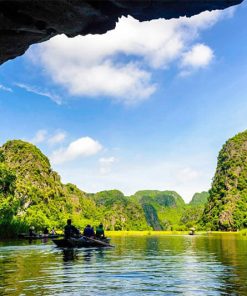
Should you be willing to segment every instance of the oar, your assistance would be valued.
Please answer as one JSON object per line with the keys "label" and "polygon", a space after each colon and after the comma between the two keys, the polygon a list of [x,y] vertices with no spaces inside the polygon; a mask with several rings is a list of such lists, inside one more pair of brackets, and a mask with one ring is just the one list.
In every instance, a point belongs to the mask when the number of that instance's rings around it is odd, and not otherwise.
{"label": "oar", "polygon": [[115,246],[108,244],[110,243],[106,243],[102,241],[98,240],[88,237],[83,236],[85,237],[84,238],[91,241],[102,245],[102,246],[113,247]]}

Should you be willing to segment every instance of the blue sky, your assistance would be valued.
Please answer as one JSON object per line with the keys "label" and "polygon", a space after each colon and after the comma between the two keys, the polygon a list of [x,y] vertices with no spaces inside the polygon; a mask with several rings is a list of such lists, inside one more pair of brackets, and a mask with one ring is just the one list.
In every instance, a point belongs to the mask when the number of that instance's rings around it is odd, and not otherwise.
{"label": "blue sky", "polygon": [[247,99],[246,17],[247,7],[244,3],[236,8],[223,11],[206,12],[189,19],[184,18],[169,21],[161,20],[141,23],[131,18],[122,18],[114,31],[105,34],[68,39],[64,36],[58,36],[47,42],[32,46],[23,56],[8,62],[0,67],[0,144],[10,139],[22,139],[36,144],[51,160],[52,167],[60,174],[64,183],[69,182],[75,183],[79,188],[88,192],[94,192],[107,189],[119,189],[128,195],[142,189],[175,190],[188,202],[194,193],[209,189],[216,167],[218,152],[227,139],[246,129],[247,123]]}

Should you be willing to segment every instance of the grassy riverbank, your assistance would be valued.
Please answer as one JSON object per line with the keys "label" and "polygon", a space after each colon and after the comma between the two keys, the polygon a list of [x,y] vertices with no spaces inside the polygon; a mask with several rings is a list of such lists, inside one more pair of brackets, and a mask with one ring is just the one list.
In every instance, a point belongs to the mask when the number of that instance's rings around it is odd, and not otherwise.
{"label": "grassy riverbank", "polygon": [[151,235],[155,236],[172,235],[186,235],[190,232],[188,231],[106,231],[106,235],[109,236],[146,236]]}
{"label": "grassy riverbank", "polygon": [[[176,235],[188,235],[189,233],[189,231],[106,231],[106,236],[110,237],[123,236],[150,236],[148,235],[157,236]],[[234,232],[214,231],[200,231],[194,233],[197,235],[216,234],[233,234],[247,236],[247,229],[245,229],[238,232]]]}

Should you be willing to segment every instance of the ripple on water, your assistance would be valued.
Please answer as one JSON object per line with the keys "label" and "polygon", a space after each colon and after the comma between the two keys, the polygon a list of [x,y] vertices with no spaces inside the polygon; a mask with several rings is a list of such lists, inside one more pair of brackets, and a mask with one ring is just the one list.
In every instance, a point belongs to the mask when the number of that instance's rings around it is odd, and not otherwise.
{"label": "ripple on water", "polygon": [[[104,250],[90,249],[68,250],[61,250],[50,244],[43,244],[12,246],[5,246],[0,248],[0,263],[4,268],[4,272],[0,272],[0,294],[7,295],[105,295],[109,296],[114,295],[142,296],[149,295],[217,295],[247,295],[247,290],[242,287],[246,277],[241,278],[235,271],[246,272],[242,265],[237,267],[234,263],[243,264],[237,254],[241,254],[246,260],[246,253],[242,252],[238,253],[236,245],[234,245],[236,250],[231,262],[224,254],[217,243],[210,242],[210,248],[206,237],[203,242],[199,239],[188,240],[185,236],[177,239],[171,238],[155,238],[153,243],[152,238],[146,239],[134,238],[119,242],[116,238],[116,248]],[[198,240],[198,245],[194,244]]]}

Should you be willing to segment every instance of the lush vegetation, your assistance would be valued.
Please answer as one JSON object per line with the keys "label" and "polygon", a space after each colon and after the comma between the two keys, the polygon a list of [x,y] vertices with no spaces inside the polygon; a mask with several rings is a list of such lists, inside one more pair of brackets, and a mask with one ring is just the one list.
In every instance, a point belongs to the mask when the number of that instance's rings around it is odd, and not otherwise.
{"label": "lush vegetation", "polygon": [[144,212],[146,220],[148,224],[152,229],[157,230],[168,230],[179,225],[182,213],[185,207],[185,204],[181,196],[179,196],[175,191],[171,191],[144,190],[146,191],[138,191],[130,198],[140,203]]}
{"label": "lush vegetation", "polygon": [[235,231],[247,227],[247,131],[245,131],[228,140],[224,145],[219,154],[216,172],[213,181],[211,190],[209,192],[210,195],[201,220],[201,225],[204,225],[206,229],[216,230]]}
{"label": "lush vegetation", "polygon": [[31,225],[35,227],[36,231],[42,231],[44,227],[62,229],[68,218],[72,218],[74,225],[81,229],[87,224],[95,226],[102,221],[108,230],[184,230],[196,225],[203,208],[205,193],[199,194],[193,199],[190,205],[186,205],[181,197],[175,191],[139,191],[132,196],[127,197],[117,190],[104,191],[94,194],[89,194],[82,191],[72,184],[62,184],[59,175],[51,169],[49,160],[38,148],[31,144],[20,140],[6,142],[0,149],[0,237],[12,236],[20,232],[26,232]]}
{"label": "lush vegetation", "polygon": [[191,202],[189,203],[191,207],[192,206],[205,206],[205,205],[208,201],[209,196],[209,192],[204,191],[200,193],[195,193],[192,198]]}
{"label": "lush vegetation", "polygon": [[31,144],[20,140],[9,141],[0,148],[0,237],[13,236],[20,232],[26,232],[31,225],[35,227],[36,231],[42,231],[44,227],[60,229],[62,230],[68,218],[72,218],[74,225],[81,229],[87,224],[95,226],[102,221],[107,230],[136,231],[158,231],[162,230],[171,231],[183,231],[193,227],[199,229],[233,231],[247,228],[247,131],[237,135],[225,143],[219,154],[217,167],[210,192],[196,193],[189,204],[185,204],[182,197],[173,191],[142,190],[129,197],[123,195],[123,193],[117,190],[104,191],[93,194],[85,193],[72,184],[62,184],[59,175],[51,169],[49,160],[38,148]]}

